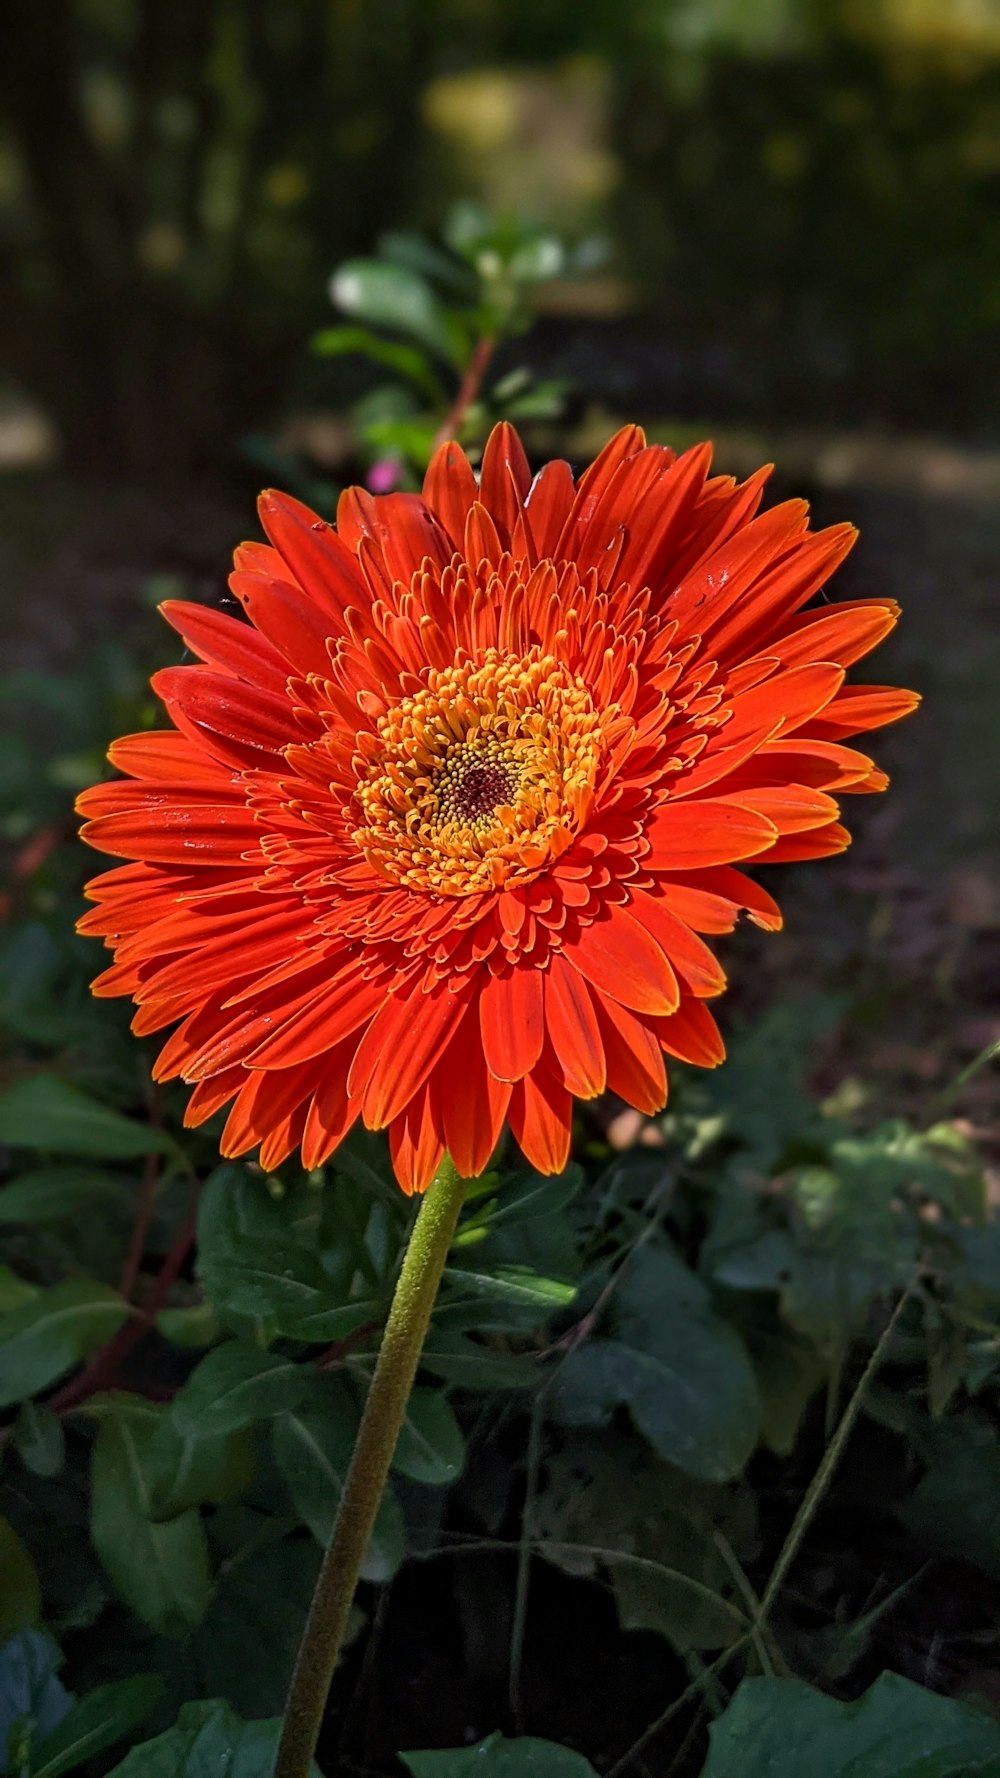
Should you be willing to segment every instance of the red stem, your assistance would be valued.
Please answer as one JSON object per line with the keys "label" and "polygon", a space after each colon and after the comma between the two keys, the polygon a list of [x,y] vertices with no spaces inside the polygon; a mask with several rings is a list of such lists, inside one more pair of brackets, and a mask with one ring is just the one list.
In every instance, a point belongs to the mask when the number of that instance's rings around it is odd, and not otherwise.
{"label": "red stem", "polygon": [[137,1198],[129,1248],[123,1265],[119,1283],[120,1294],[127,1300],[131,1299],[134,1291],[154,1210],[156,1189],[159,1170],[159,1157],[155,1154],[148,1154],[145,1159],[143,1171]]}
{"label": "red stem", "polygon": [[351,1333],[332,1343],[315,1360],[316,1368],[322,1370],[333,1368],[374,1332],[380,1331],[382,1324],[377,1319],[363,1324]]}
{"label": "red stem", "polygon": [[434,448],[450,439],[458,437],[467,412],[478,394],[485,374],[496,348],[497,341],[494,335],[485,335],[477,342],[452,404],[435,435]]}
{"label": "red stem", "polygon": [[94,1354],[82,1371],[51,1398],[47,1405],[56,1413],[65,1412],[98,1391],[115,1387],[122,1362],[153,1325],[183,1267],[194,1241],[197,1217],[197,1205],[193,1205],[172,1247],[164,1259],[147,1299],[109,1341]]}

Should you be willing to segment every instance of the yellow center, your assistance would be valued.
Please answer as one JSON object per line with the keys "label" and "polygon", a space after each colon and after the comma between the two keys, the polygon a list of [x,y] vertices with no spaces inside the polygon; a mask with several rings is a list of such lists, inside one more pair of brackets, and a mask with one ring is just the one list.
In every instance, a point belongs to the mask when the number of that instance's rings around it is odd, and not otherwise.
{"label": "yellow center", "polygon": [[376,742],[356,763],[360,776],[355,798],[363,818],[353,837],[375,870],[405,886],[450,895],[465,895],[529,880],[570,845],[588,813],[602,751],[602,721],[585,686],[558,662],[535,648],[524,658],[510,658],[491,648],[477,661],[427,671],[425,687],[392,708],[379,721]]}

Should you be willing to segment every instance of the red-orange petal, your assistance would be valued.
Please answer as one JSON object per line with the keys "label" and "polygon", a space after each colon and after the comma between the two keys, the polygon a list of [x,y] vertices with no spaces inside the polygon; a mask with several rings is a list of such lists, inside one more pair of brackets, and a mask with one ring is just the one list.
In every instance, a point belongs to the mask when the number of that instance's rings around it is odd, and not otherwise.
{"label": "red-orange petal", "polygon": [[331,525],[298,500],[274,490],[265,490],[259,497],[258,510],[263,528],[290,570],[293,577],[313,601],[330,619],[339,624],[347,607],[365,599],[365,583],[355,558]]}
{"label": "red-orange petal", "polygon": [[777,827],[763,816],[730,803],[712,799],[693,798],[689,800],[669,801],[658,813],[645,834],[650,846],[648,862],[652,869],[675,871],[689,868],[698,869],[750,858],[770,847],[777,837]]}
{"label": "red-orange petal", "polygon": [[500,1136],[513,1089],[510,1082],[498,1080],[477,1053],[476,1007],[472,1007],[466,1019],[456,1032],[448,1051],[435,1071],[432,1084],[438,1124],[442,1128],[447,1149],[463,1177],[476,1178],[486,1169]]}
{"label": "red-orange petal", "polygon": [[447,441],[439,446],[432,457],[423,482],[423,498],[449,536],[453,547],[460,548],[463,539],[467,515],[473,503],[478,497],[478,486],[475,475],[461,447],[455,441]]}
{"label": "red-orange petal", "polygon": [[448,983],[439,980],[430,990],[410,987],[388,997],[370,1023],[359,1044],[349,1073],[349,1091],[361,1099],[362,1116],[368,1129],[380,1129],[391,1123],[423,1084],[444,1051],[463,1014],[472,986],[466,979],[459,993],[453,993]]}
{"label": "red-orange petal", "polygon": [[754,810],[773,823],[779,834],[801,831],[823,825],[838,818],[840,811],[835,800],[820,790],[792,783],[778,785],[774,784],[735,789],[724,787],[724,794],[720,799],[741,808]]}
{"label": "red-orange petal", "polygon": [[725,1047],[714,1018],[702,1000],[686,996],[676,1013],[665,1019],[656,1021],[654,1028],[661,1047],[668,1053],[690,1064],[707,1068],[715,1067],[725,1059]]}
{"label": "red-orange petal", "polygon": [[514,1136],[528,1161],[541,1173],[547,1175],[562,1172],[568,1163],[572,1125],[572,1097],[568,1090],[543,1069],[517,1083],[513,1086],[509,1109],[509,1120]]}
{"label": "red-orange petal", "polygon": [[543,989],[541,972],[533,967],[515,967],[502,975],[488,976],[479,998],[481,1038],[487,1065],[498,1079],[514,1082],[530,1072],[540,1057],[544,1038]]}
{"label": "red-orange petal", "polygon": [[667,1077],[660,1046],[649,1024],[609,999],[598,1003],[597,1012],[606,1058],[608,1087],[628,1104],[647,1115],[654,1115],[666,1104],[668,1093]]}
{"label": "red-orange petal", "polygon": [[671,964],[656,941],[642,924],[623,907],[612,907],[597,921],[581,929],[576,939],[565,947],[565,959],[600,993],[635,1011],[662,1014],[673,1010],[679,1001],[679,988]]}
{"label": "red-orange petal", "polygon": [[888,687],[851,685],[844,687],[823,710],[819,719],[811,726],[810,733],[822,739],[835,739],[893,723],[913,712],[921,701],[919,693]]}
{"label": "red-orange petal", "polygon": [[716,957],[697,935],[658,894],[634,889],[630,903],[631,909],[670,959],[675,972],[692,992],[700,997],[712,997],[722,992],[726,985],[726,977]]}
{"label": "red-orange petal", "polygon": [[564,958],[555,954],[545,975],[545,1024],[548,1037],[561,1069],[564,1083],[573,1095],[588,1100],[603,1091],[607,1080],[606,1060],[593,998],[585,980]]}
{"label": "red-orange petal", "polygon": [[394,1118],[389,1127],[390,1153],[397,1181],[406,1195],[423,1193],[430,1184],[445,1152],[445,1143],[435,1116],[431,1088],[425,1083]]}
{"label": "red-orange petal", "polygon": [[189,602],[170,600],[162,602],[159,609],[166,620],[179,634],[190,649],[204,661],[221,668],[248,684],[280,695],[284,693],[288,674],[286,662],[268,640],[249,625],[228,615]]}
{"label": "red-orange petal", "polygon": [[111,744],[108,750],[108,759],[117,769],[139,779],[169,782],[201,780],[205,782],[234,786],[237,774],[216,761],[195,742],[172,729],[168,730],[151,730],[122,737]]}

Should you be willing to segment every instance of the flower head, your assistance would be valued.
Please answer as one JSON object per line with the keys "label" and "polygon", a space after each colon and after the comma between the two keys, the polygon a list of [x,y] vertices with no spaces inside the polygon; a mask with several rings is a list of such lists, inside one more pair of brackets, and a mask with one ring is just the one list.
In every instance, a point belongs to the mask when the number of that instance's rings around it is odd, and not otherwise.
{"label": "flower head", "polygon": [[456,444],[438,450],[420,495],[347,491],[333,528],[292,498],[268,491],[259,506],[270,545],[242,545],[230,583],[250,622],[193,604],[167,602],[163,612],[202,664],[168,668],[152,680],[174,727],[116,741],[109,756],[124,775],[80,798],[88,843],[128,862],[91,882],[82,931],[102,935],[117,960],[93,985],[97,994],[133,996],[138,1034],[173,1027],[154,1072],[194,1083],[185,1121],[194,1126],[231,1102],[221,1148],[233,1156],[259,1145],[262,1166],[273,1169],[298,1145],[307,1167],[321,1164],[356,1120],[388,1130],[396,1174],[405,1191],[424,1189],[446,1147],[465,1175],[482,1172],[506,1120],[529,1161],[548,1172],[566,1163],[573,1101],[611,1090],[649,1114],[666,1102],[665,1055],[712,1067],[724,1051],[707,1003],[726,981],[702,936],[730,931],[742,912],[766,930],[782,923],[771,896],[735,866],[829,856],[849,843],[834,794],[881,791],[886,777],[844,738],[903,716],[917,700],[905,691],[844,685],[845,670],[891,630],[898,608],[887,598],[806,609],[855,540],[850,525],[811,534],[800,500],[757,514],[767,471],[741,484],[709,473],[709,446],[677,456],[624,428],[577,481],[561,461],[532,476],[515,432],[500,425],[489,440],[479,481]]}

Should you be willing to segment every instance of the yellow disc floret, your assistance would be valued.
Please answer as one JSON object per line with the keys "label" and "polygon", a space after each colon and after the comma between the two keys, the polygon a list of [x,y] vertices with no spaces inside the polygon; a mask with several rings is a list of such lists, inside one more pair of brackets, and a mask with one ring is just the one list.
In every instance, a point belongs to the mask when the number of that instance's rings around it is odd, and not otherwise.
{"label": "yellow disc floret", "polygon": [[462,896],[528,880],[566,849],[587,817],[603,748],[603,721],[583,683],[551,656],[536,649],[517,659],[488,648],[479,660],[427,671],[425,687],[387,711],[378,721],[378,756],[360,760],[356,801],[363,816],[353,838],[376,870],[406,887]]}

